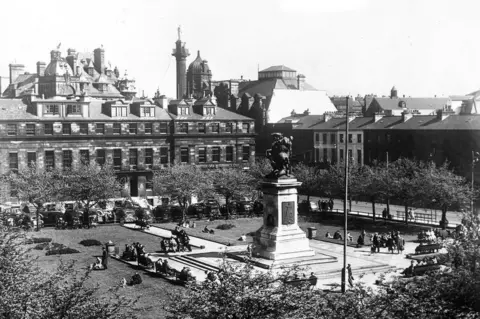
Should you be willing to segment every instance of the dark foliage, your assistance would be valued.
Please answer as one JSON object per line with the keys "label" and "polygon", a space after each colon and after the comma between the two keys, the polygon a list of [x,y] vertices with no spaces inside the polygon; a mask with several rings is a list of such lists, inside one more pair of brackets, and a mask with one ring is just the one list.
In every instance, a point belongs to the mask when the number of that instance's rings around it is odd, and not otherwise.
{"label": "dark foliage", "polygon": [[224,230],[228,230],[236,227],[235,225],[231,224],[221,224],[217,226],[216,229]]}
{"label": "dark foliage", "polygon": [[99,241],[95,239],[84,239],[86,240],[82,240],[79,244],[83,245],[84,246],[102,246],[102,243]]}

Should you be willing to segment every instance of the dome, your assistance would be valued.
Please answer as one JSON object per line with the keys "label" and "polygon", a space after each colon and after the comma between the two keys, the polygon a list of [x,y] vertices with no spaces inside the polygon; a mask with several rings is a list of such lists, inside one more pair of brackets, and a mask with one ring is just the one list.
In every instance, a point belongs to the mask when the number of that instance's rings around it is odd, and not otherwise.
{"label": "dome", "polygon": [[188,68],[188,72],[192,74],[208,74],[210,73],[210,69],[208,65],[208,61],[207,60],[203,60],[200,56],[200,51],[198,51],[196,59],[190,64]]}
{"label": "dome", "polygon": [[74,74],[69,64],[66,62],[62,60],[52,60],[46,68],[44,74],[46,76],[62,76],[66,73],[72,75]]}

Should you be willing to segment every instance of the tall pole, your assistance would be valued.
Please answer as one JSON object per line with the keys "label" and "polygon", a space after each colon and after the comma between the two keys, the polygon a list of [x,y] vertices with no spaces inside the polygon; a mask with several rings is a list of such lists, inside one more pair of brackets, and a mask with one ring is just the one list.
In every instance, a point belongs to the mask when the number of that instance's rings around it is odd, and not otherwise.
{"label": "tall pole", "polygon": [[347,240],[348,242],[347,233],[347,227],[348,213],[347,209],[348,193],[348,166],[349,162],[348,153],[348,145],[349,123],[349,95],[346,98],[346,116],[345,139],[345,173],[344,171],[345,179],[345,188],[344,211],[344,243],[343,260],[342,283],[342,293],[346,293],[347,266]]}
{"label": "tall pole", "polygon": [[474,215],[474,203],[473,199],[474,185],[474,175],[475,157],[475,153],[473,149],[472,151],[472,158],[471,181],[471,187],[472,193],[471,206],[471,210],[472,218]]}

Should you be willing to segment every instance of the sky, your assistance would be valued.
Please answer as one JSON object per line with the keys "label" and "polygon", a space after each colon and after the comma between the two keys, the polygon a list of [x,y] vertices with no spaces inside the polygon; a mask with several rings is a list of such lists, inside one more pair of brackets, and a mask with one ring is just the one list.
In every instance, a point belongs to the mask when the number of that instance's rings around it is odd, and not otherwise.
{"label": "sky", "polygon": [[177,39],[177,28],[181,24],[182,38],[191,54],[187,60],[187,65],[194,60],[199,49],[202,58],[208,60],[215,81],[240,78],[257,80],[257,71],[273,65],[285,65],[306,76],[306,81],[318,89],[327,91],[328,95],[361,94],[388,95],[392,86],[396,86],[399,95],[415,97],[461,95],[480,89],[480,25],[479,21],[480,1],[422,0],[328,0],[244,0],[240,1],[210,0],[155,1],[151,0],[85,0],[78,2],[59,0],[24,0],[2,3],[0,18],[2,45],[0,51],[0,76],[9,77],[8,63],[24,63],[27,72],[36,72],[36,61],[49,62],[51,50],[61,43],[62,57],[70,47],[80,51],[91,51],[103,45],[107,61],[136,80],[137,89],[152,97],[157,88],[169,97],[175,97],[176,63],[171,53]]}

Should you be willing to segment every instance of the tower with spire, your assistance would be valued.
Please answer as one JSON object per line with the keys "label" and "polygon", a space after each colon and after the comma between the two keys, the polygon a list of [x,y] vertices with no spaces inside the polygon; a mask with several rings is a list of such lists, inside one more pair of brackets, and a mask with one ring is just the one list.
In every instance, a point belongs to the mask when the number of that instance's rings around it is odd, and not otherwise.
{"label": "tower with spire", "polygon": [[181,99],[186,96],[187,91],[186,76],[186,58],[190,55],[189,51],[185,46],[185,42],[181,42],[181,28],[179,25],[178,30],[178,39],[176,42],[176,46],[172,54],[176,58],[176,62],[177,79],[176,83],[177,99]]}

